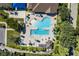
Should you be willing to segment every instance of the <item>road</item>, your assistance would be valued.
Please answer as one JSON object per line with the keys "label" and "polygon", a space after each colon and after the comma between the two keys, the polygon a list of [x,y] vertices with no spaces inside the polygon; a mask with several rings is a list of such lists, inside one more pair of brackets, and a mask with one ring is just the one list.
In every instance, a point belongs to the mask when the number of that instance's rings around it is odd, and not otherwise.
{"label": "road", "polygon": [[78,12],[78,3],[71,3],[71,16],[73,19],[72,23],[73,21],[73,27],[76,28],[76,24]]}

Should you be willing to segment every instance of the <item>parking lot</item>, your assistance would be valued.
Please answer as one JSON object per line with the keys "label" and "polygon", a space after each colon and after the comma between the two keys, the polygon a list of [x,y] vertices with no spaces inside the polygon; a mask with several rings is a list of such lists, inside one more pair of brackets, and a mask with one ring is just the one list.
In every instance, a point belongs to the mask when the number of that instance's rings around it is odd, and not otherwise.
{"label": "parking lot", "polygon": [[5,28],[0,28],[0,44],[5,44]]}

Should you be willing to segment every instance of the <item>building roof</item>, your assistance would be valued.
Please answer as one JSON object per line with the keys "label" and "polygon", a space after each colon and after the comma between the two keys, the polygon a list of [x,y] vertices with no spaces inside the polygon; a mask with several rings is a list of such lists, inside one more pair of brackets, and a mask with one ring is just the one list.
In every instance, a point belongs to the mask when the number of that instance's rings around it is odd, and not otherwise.
{"label": "building roof", "polygon": [[40,12],[45,13],[43,12],[48,13],[57,13],[58,5],[57,3],[29,3],[28,9],[29,8],[30,10],[31,8],[33,12]]}

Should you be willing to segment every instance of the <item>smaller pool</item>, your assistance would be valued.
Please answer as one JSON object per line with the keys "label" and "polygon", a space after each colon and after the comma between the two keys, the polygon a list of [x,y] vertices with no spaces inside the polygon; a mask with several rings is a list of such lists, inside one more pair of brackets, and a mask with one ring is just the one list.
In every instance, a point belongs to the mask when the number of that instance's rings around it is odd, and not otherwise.
{"label": "smaller pool", "polygon": [[37,29],[35,30],[30,30],[30,34],[33,35],[48,35],[49,34],[49,30]]}

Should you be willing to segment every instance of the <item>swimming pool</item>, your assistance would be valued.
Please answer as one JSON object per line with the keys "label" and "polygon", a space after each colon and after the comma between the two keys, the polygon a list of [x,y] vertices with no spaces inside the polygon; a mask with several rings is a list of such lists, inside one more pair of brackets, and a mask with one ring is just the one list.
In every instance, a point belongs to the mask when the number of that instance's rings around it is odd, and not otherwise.
{"label": "swimming pool", "polygon": [[49,34],[49,30],[37,29],[35,30],[31,30],[30,33],[32,35],[48,35]]}
{"label": "swimming pool", "polygon": [[43,29],[46,28],[50,28],[51,24],[51,18],[49,17],[44,17],[41,21],[39,20],[33,25],[38,29],[33,30],[35,29],[31,29],[30,32],[31,35],[48,35],[49,33],[49,29],[47,30]]}

